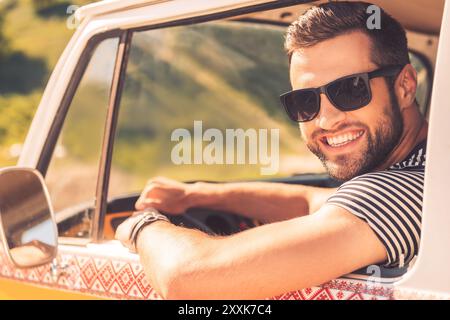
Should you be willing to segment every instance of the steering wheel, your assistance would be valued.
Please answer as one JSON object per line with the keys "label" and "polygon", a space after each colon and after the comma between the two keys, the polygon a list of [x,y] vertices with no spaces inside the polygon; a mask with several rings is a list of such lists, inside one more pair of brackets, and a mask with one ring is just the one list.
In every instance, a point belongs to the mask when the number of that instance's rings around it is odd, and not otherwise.
{"label": "steering wheel", "polygon": [[[161,211],[159,212],[165,215],[173,224],[193,229],[197,229],[210,235],[219,235],[226,236],[261,225],[261,222],[230,212],[206,208],[190,208],[180,215],[174,215]],[[105,219],[105,228],[110,237],[114,238],[114,233],[118,226],[129,216],[129,212],[134,210],[134,205],[140,195],[136,194],[134,195],[126,195],[117,197],[108,201],[107,215]]]}
{"label": "steering wheel", "polygon": [[165,214],[162,212],[173,224],[180,226],[185,226],[183,227],[198,229],[210,235],[215,235],[216,233],[205,223],[198,218],[194,217],[191,213],[185,213],[182,215],[173,215]]}

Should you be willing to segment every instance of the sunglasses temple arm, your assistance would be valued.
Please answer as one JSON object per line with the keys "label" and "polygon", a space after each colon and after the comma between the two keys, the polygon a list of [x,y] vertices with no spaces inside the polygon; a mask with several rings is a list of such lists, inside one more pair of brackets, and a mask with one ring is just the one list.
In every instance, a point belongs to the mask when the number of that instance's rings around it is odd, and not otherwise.
{"label": "sunglasses temple arm", "polygon": [[376,77],[391,76],[396,75],[402,70],[404,66],[399,65],[397,66],[393,66],[379,69],[368,73],[369,78],[371,79]]}

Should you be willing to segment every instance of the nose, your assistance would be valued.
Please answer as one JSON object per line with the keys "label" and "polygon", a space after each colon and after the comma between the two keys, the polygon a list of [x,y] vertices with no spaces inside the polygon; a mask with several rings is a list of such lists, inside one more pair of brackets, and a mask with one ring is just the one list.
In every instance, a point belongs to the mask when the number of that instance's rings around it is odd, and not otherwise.
{"label": "nose", "polygon": [[346,113],[338,109],[331,103],[326,95],[322,93],[321,96],[321,101],[320,110],[318,115],[315,120],[317,126],[324,130],[331,130],[334,128],[346,118]]}

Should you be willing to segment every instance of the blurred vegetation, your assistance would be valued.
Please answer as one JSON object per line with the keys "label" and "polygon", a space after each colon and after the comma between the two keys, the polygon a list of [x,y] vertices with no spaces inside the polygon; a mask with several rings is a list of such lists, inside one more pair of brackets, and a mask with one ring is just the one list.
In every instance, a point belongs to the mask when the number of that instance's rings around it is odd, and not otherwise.
{"label": "blurred vegetation", "polygon": [[[225,136],[225,129],[280,129],[280,156],[294,155],[302,158],[309,154],[301,140],[297,125],[289,121],[281,107],[278,98],[279,94],[289,89],[288,64],[283,48],[284,27],[271,26],[227,21],[134,33],[119,119],[113,165],[135,175],[141,184],[150,177],[161,174],[178,179],[189,180],[201,179],[210,180],[224,180],[248,178],[261,178],[261,163],[254,165],[187,165],[175,166],[171,160],[171,151],[176,142],[170,141],[171,132],[178,128],[186,128],[193,134],[194,120],[202,120],[203,132],[209,128],[218,128]],[[280,171],[280,175],[287,174]]]}
{"label": "blurred vegetation", "polygon": [[2,60],[6,57],[7,53],[7,42],[5,37],[3,33],[3,28],[4,18],[2,14],[2,12],[0,12],[0,60]]}
{"label": "blurred vegetation", "polygon": [[33,1],[32,2],[33,6],[35,9],[36,10],[41,10],[46,8],[51,7],[60,1],[55,0],[35,0]]}
{"label": "blurred vegetation", "polygon": [[81,5],[93,1],[79,0],[70,2],[57,0],[2,0],[0,4],[0,166],[13,165],[18,159],[9,155],[9,149],[12,145],[23,143],[31,121],[51,72],[73,32],[66,27],[66,7],[71,4]]}
{"label": "blurred vegetation", "polygon": [[69,1],[53,0],[34,0],[33,3],[35,11],[39,16],[44,18],[55,17],[63,17],[67,18],[67,8],[73,3]]}
{"label": "blurred vegetation", "polygon": [[[204,129],[216,128],[225,133],[225,129],[280,129],[280,153],[302,156],[308,153],[301,141],[297,126],[288,120],[278,101],[278,95],[289,88],[288,67],[282,44],[284,28],[268,26],[256,27],[248,23],[226,22],[204,24],[143,32],[134,34],[128,65],[124,92],[122,98],[114,150],[112,184],[117,186],[112,194],[139,190],[147,179],[156,175],[163,175],[182,180],[204,179],[209,180],[223,180],[261,177],[260,170],[262,164],[250,165],[173,165],[171,158],[171,151],[176,142],[170,141],[173,130],[183,127],[193,132],[194,120],[202,120]],[[117,42],[106,40],[96,48],[70,108],[59,144],[63,146],[72,159],[76,159],[78,163],[89,164],[94,172],[98,162],[110,81],[113,69],[106,61],[113,61]],[[67,159],[54,160],[54,169],[50,168],[49,174],[55,176],[54,170],[74,171],[70,168],[62,169]],[[122,181],[117,182],[117,175]]]}

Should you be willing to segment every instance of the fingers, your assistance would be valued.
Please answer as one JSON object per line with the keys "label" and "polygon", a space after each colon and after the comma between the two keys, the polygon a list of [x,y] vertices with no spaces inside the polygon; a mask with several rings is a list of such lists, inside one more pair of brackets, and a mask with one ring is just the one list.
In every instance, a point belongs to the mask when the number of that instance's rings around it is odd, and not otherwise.
{"label": "fingers", "polygon": [[147,185],[157,184],[159,185],[170,184],[176,182],[176,181],[162,176],[158,176],[151,179],[147,182]]}
{"label": "fingers", "polygon": [[145,200],[147,199],[151,199],[152,193],[155,193],[156,185],[160,183],[159,182],[152,180],[150,181],[149,181],[137,201],[135,207],[137,208],[135,209],[141,210],[145,208],[144,203]]}
{"label": "fingers", "polygon": [[145,198],[141,199],[141,198],[136,202],[135,207],[138,210],[142,210],[149,207],[153,207],[156,209],[158,209],[159,205],[163,202],[159,199],[151,198]]}
{"label": "fingers", "polygon": [[185,184],[165,177],[158,176],[148,181],[146,186],[137,201],[135,205],[136,210],[142,210],[149,207],[165,211],[174,214],[181,213],[184,211],[183,206],[183,202],[185,191]]}

